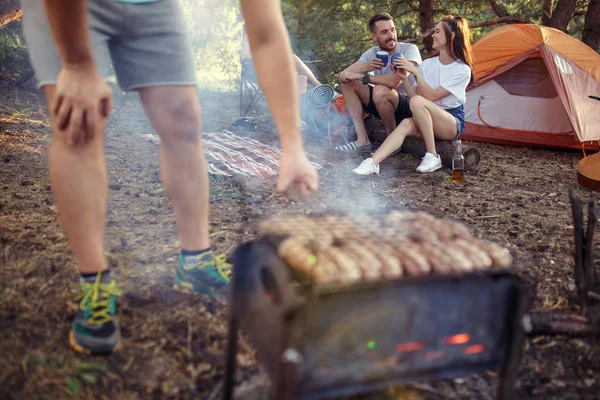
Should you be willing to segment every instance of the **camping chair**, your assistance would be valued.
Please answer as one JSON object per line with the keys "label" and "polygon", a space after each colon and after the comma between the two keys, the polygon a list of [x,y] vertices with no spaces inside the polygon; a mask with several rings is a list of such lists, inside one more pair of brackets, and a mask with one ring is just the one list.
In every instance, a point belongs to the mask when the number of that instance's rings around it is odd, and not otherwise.
{"label": "camping chair", "polygon": [[241,61],[241,70],[240,93],[240,117],[245,117],[253,106],[255,106],[261,99],[264,100],[263,94],[259,86],[257,81],[253,64],[251,59],[246,58]]}
{"label": "camping chair", "polygon": [[255,72],[245,26],[244,26],[242,30],[240,57],[241,66],[240,85],[240,116],[241,118],[245,117],[248,113],[261,99],[264,100],[263,94],[258,84],[258,81]]}
{"label": "camping chair", "polygon": [[[251,108],[257,104],[261,100],[265,100],[262,92],[258,84],[258,82],[247,37],[245,27],[242,29],[242,46],[240,54],[241,64],[240,100],[240,117],[245,117]],[[310,63],[313,61],[302,61],[302,63]],[[297,71],[298,76],[305,75]],[[300,89],[304,91],[308,89],[305,87]]]}

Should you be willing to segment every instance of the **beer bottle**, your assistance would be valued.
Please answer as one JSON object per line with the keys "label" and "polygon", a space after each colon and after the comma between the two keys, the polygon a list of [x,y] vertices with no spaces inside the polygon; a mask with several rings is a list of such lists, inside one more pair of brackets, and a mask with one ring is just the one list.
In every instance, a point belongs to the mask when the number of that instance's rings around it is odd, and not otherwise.
{"label": "beer bottle", "polygon": [[456,146],[452,161],[452,182],[463,182],[464,178],[464,157],[462,151],[461,141],[462,140],[459,139],[455,140],[455,146]]}

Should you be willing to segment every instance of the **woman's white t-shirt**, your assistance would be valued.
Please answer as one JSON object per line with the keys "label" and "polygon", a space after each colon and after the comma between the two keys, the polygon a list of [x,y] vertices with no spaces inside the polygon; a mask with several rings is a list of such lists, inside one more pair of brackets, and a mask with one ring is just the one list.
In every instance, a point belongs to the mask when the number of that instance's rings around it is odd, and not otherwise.
{"label": "woman's white t-shirt", "polygon": [[459,60],[447,65],[442,64],[437,56],[423,61],[422,64],[418,67],[425,82],[434,90],[441,86],[451,94],[434,102],[444,109],[456,108],[466,103],[466,90],[471,78],[471,70],[468,65]]}

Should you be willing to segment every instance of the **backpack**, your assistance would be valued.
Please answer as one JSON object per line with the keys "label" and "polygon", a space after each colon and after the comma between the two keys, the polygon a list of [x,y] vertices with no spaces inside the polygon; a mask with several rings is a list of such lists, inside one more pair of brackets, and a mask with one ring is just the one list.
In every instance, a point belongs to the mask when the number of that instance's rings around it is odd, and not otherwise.
{"label": "backpack", "polygon": [[342,141],[346,142],[348,137],[354,132],[354,126],[345,106],[343,95],[336,93],[330,85],[320,85],[303,94],[300,100],[301,114],[301,118],[304,124],[303,135],[310,139],[327,140],[331,144]]}

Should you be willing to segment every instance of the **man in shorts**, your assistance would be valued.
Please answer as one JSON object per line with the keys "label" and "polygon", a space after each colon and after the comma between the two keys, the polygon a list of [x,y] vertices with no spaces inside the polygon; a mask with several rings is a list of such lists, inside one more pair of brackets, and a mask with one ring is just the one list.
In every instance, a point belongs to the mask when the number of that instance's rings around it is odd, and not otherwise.
{"label": "man in shorts", "polygon": [[[182,248],[173,287],[186,293],[215,295],[228,284],[228,268],[223,257],[215,257],[210,248],[208,226],[209,211],[207,166],[202,147],[200,106],[196,94],[195,68],[182,12],[178,0],[21,0],[24,11],[24,30],[33,66],[51,112],[53,135],[49,157],[50,180],[60,218],[80,266],[83,298],[68,339],[72,347],[84,353],[110,353],[118,346],[121,337],[116,314],[116,297],[119,293],[104,256],[104,237],[107,196],[107,176],[103,147],[103,134],[111,106],[111,91],[103,77],[109,62],[105,55],[109,52],[122,90],[137,91],[151,123],[161,138],[160,156],[161,172],[166,191],[173,204]],[[255,60],[256,71],[280,134],[282,150],[277,191],[284,193],[297,190],[304,196],[317,189],[318,176],[305,155],[300,135],[299,106],[291,48],[278,0],[242,0],[242,7]]]}
{"label": "man in shorts", "polygon": [[350,152],[372,152],[372,147],[365,126],[362,113],[367,112],[381,118],[388,136],[404,118],[411,116],[408,98],[399,78],[393,73],[391,61],[384,67],[383,61],[375,57],[378,51],[387,51],[390,60],[394,53],[400,53],[403,57],[416,65],[420,65],[422,61],[417,45],[407,43],[398,43],[393,19],[388,13],[373,15],[368,24],[371,37],[377,45],[363,53],[358,61],[347,68],[340,76],[341,89],[344,96],[344,101],[353,122],[357,136],[357,141],[336,147],[336,150]]}

